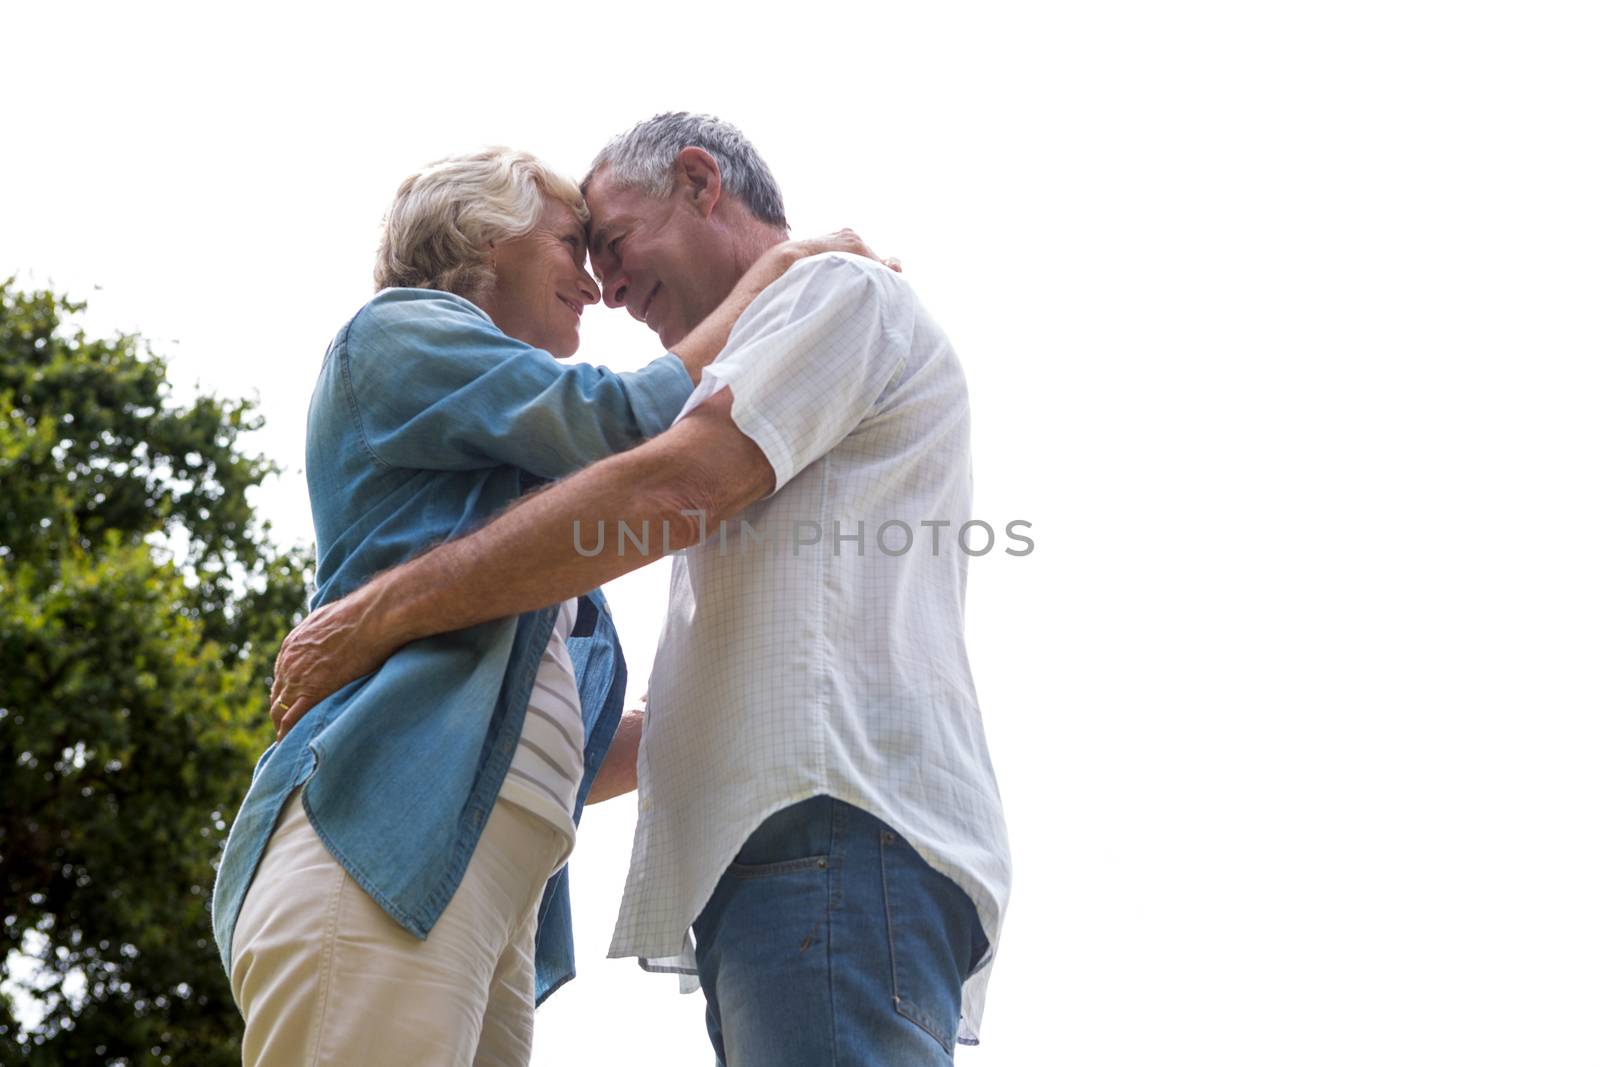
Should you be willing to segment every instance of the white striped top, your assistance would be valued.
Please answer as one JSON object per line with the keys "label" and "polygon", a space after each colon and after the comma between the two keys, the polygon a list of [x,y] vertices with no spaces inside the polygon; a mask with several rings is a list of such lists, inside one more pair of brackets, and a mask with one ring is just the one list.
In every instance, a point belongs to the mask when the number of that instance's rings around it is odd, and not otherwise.
{"label": "white striped top", "polygon": [[572,816],[583,771],[582,744],[584,733],[574,667],[565,643],[576,621],[577,601],[573,598],[563,603],[535,676],[518,747],[498,795],[549,823],[567,837],[567,848],[561,862],[570,854],[577,833]]}

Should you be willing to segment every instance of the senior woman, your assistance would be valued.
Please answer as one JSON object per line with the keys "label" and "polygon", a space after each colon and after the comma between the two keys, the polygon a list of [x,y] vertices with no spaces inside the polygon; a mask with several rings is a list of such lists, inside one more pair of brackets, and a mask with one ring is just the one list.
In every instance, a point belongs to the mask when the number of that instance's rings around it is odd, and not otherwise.
{"label": "senior woman", "polygon": [[[528,1064],[535,1004],[574,973],[565,871],[582,805],[633,789],[638,713],[619,731],[626,667],[599,590],[561,605],[414,643],[318,705],[263,755],[228,840],[212,901],[216,941],[245,1021],[245,1064]],[[483,523],[520,495],[666,429],[747,304],[801,255],[832,249],[866,252],[852,234],[780,246],[753,267],[724,305],[671,352],[631,374],[560,362],[578,349],[580,316],[599,296],[585,265],[587,211],[576,185],[525,153],[499,148],[440,161],[402,182],[386,220],[374,276],[379,291],[336,335],[324,358],[307,419],[307,469],[318,548],[316,604],[342,597],[374,574]]]}

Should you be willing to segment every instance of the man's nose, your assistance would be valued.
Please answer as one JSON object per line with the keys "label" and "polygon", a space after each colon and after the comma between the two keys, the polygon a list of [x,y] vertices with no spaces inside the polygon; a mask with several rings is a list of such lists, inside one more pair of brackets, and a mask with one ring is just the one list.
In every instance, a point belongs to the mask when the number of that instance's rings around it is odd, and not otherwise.
{"label": "man's nose", "polygon": [[625,306],[629,287],[629,280],[625,274],[619,270],[608,273],[604,281],[603,289],[604,303],[611,308],[617,308]]}

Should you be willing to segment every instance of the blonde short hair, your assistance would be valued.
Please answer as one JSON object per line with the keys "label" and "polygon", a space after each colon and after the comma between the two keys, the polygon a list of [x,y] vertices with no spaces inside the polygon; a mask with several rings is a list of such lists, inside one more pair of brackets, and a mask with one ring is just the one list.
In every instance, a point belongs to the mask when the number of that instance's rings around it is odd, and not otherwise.
{"label": "blonde short hair", "polygon": [[494,276],[488,253],[492,243],[522,237],[535,229],[546,195],[569,205],[586,225],[589,215],[576,182],[551,170],[529,153],[497,146],[436,161],[402,182],[384,222],[374,273],[375,288],[404,287],[439,289],[477,301],[493,286]]}

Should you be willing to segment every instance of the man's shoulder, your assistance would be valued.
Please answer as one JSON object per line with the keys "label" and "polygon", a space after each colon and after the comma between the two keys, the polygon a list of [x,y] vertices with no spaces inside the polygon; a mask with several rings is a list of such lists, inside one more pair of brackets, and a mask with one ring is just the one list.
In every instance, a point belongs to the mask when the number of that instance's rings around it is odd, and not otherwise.
{"label": "man's shoulder", "polygon": [[919,303],[913,290],[901,274],[870,258],[843,252],[827,252],[807,257],[794,264],[767,292],[789,304],[792,311],[828,308],[840,314],[854,314],[865,308],[875,309],[876,316],[895,333],[904,333],[917,313]]}
{"label": "man's shoulder", "polygon": [[886,292],[897,290],[906,284],[902,276],[874,259],[846,252],[830,251],[806,257],[790,267],[781,280],[785,282],[802,282],[815,279],[824,279],[832,284],[853,286],[862,290],[880,289]]}

